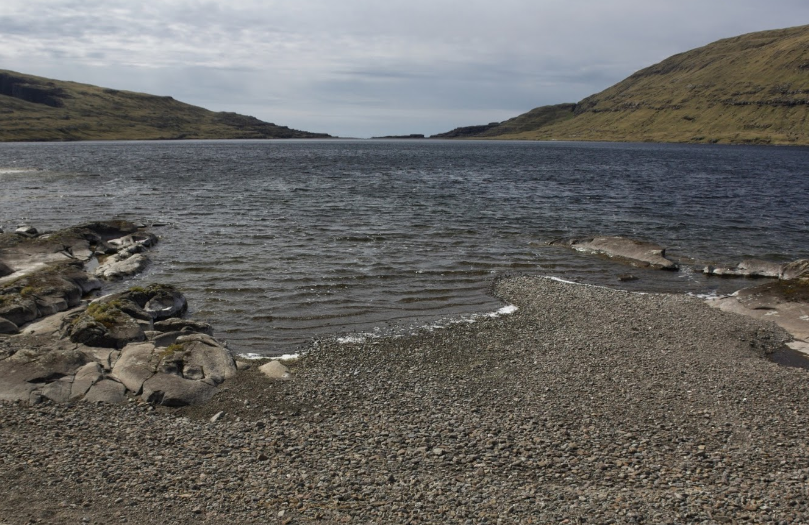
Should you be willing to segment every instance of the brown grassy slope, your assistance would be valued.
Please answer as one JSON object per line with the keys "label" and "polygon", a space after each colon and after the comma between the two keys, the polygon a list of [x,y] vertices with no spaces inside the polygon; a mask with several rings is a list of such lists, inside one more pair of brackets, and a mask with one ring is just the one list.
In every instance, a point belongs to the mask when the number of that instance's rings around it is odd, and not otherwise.
{"label": "brown grassy slope", "polygon": [[328,137],[328,135],[304,132],[260,121],[256,118],[233,113],[215,112],[177,101],[172,98],[103,88],[79,83],[53,80],[0,69],[0,141],[134,140],[163,139],[203,139],[304,138]]}
{"label": "brown grassy slope", "polygon": [[576,104],[562,104],[539,107],[521,115],[500,123],[491,123],[487,125],[462,127],[453,129],[449,132],[433,135],[429,138],[492,138],[507,134],[512,134],[535,130],[548,125],[573,118]]}
{"label": "brown grassy slope", "polygon": [[[759,32],[722,40],[672,57],[636,73],[619,83],[576,104],[572,118],[537,125],[531,129],[513,131],[501,126],[487,130],[487,136],[508,139],[752,143],[773,144],[809,144],[809,25],[787,29]],[[526,117],[542,107],[516,118]]]}

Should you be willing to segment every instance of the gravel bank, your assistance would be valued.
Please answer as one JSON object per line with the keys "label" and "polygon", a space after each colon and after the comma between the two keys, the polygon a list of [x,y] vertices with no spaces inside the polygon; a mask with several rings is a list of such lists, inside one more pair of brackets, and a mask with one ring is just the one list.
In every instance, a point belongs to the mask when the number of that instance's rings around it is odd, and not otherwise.
{"label": "gravel bank", "polygon": [[[777,327],[710,308],[697,299],[681,296],[641,295],[522,277],[497,282],[496,294],[521,308],[516,314],[409,337],[348,345],[324,342],[295,366],[293,381],[270,383],[250,368],[205,406],[178,410],[156,410],[134,401],[125,406],[0,404],[0,523],[347,523],[624,523],[809,522],[809,371],[780,367],[760,357],[765,348],[782,344],[787,334]],[[208,418],[223,409],[224,415],[214,424]]]}

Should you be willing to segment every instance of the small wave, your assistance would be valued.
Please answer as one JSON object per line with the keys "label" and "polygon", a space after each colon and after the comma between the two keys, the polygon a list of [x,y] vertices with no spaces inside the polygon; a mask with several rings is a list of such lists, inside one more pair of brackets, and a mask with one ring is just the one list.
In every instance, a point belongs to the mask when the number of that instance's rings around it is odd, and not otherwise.
{"label": "small wave", "polygon": [[33,168],[4,167],[0,167],[0,175],[8,175],[28,173],[32,173],[40,171],[40,170]]}

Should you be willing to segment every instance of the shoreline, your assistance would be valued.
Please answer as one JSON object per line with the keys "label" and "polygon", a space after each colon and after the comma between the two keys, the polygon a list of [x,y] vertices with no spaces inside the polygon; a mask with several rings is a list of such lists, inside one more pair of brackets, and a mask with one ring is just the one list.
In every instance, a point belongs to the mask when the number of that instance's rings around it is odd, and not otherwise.
{"label": "shoreline", "polygon": [[51,523],[128,521],[143,523],[310,523],[319,522],[398,523],[543,522],[585,519],[589,522],[809,521],[809,453],[805,438],[809,423],[804,404],[809,394],[806,370],[778,366],[761,357],[790,337],[775,325],[710,308],[702,300],[686,296],[624,293],[614,290],[568,284],[537,277],[512,277],[495,283],[496,296],[520,308],[516,313],[404,337],[341,345],[334,340],[319,342],[295,364],[289,381],[269,381],[254,367],[240,372],[207,404],[173,410],[134,401],[124,405],[0,404],[0,439],[9,445],[2,450],[0,514],[9,524],[41,519]]}

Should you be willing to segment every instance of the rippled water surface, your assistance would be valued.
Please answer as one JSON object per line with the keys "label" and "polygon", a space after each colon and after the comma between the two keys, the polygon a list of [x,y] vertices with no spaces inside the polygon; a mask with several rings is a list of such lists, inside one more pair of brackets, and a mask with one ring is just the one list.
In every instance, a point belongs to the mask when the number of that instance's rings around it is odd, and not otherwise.
{"label": "rippled water surface", "polygon": [[[10,229],[27,222],[45,231],[91,220],[117,217],[163,226],[153,228],[162,238],[151,269],[137,280],[177,283],[189,298],[194,318],[211,322],[236,351],[269,354],[289,352],[316,336],[402,328],[460,315],[495,311],[503,305],[486,293],[496,275],[534,273],[634,290],[704,293],[732,291],[750,282],[705,277],[689,269],[674,273],[632,268],[543,243],[560,236],[623,235],[655,241],[669,248],[669,254],[699,266],[709,262],[735,263],[748,256],[781,261],[809,257],[809,149],[680,145],[415,141],[324,141],[279,141],[22,144],[0,144],[0,226]],[[639,280],[621,283],[617,276],[630,272]]]}

